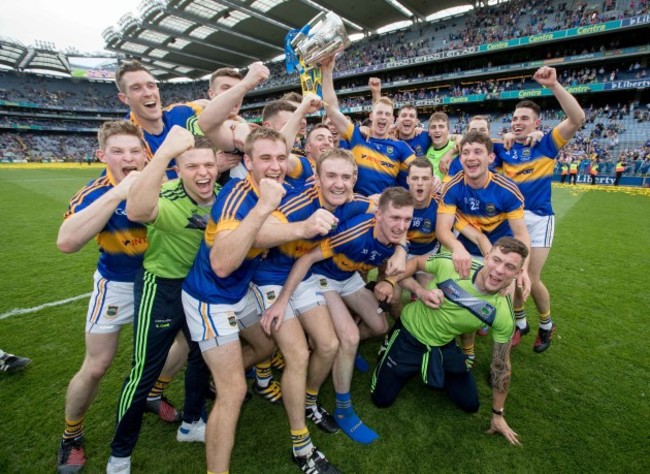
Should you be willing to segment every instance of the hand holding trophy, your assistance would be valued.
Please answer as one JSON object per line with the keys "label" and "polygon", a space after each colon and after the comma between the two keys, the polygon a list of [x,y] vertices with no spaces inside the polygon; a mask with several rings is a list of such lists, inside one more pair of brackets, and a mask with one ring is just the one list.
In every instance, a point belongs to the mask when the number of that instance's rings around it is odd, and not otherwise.
{"label": "hand holding trophy", "polygon": [[321,12],[300,30],[290,30],[285,39],[286,66],[288,74],[296,70],[300,75],[303,96],[310,92],[315,93],[322,97],[321,80],[321,72],[317,64],[321,60],[332,56],[344,50],[350,43],[344,24],[339,16],[331,11],[327,13]]}

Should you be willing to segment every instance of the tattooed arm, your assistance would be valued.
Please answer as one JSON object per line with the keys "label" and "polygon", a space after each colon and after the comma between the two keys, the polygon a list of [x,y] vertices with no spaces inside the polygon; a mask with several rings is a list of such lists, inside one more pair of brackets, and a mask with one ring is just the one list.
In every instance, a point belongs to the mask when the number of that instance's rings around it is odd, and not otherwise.
{"label": "tattooed arm", "polygon": [[[509,387],[511,378],[510,352],[512,344],[512,339],[505,343],[500,343],[494,342],[492,363],[491,366],[491,379],[493,391],[491,428],[486,433],[493,434],[500,433],[512,444],[519,445],[518,435],[509,427],[504,417],[503,410]],[[495,413],[495,411],[502,411],[502,414]]]}

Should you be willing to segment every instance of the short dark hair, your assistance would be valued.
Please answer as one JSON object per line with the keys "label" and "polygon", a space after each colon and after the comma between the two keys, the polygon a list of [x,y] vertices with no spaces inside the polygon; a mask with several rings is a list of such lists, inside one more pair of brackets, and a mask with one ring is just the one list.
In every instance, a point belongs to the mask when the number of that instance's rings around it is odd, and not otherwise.
{"label": "short dark hair", "polygon": [[265,105],[262,112],[262,121],[264,122],[270,119],[279,113],[279,112],[286,111],[293,113],[297,107],[289,101],[283,99],[279,99],[270,102]]}
{"label": "short dark hair", "polygon": [[121,63],[115,74],[115,82],[119,91],[124,93],[122,81],[124,75],[130,72],[145,71],[153,77],[149,69],[137,60],[133,60],[131,61],[125,61]]}
{"label": "short dark hair", "polygon": [[395,186],[384,189],[380,196],[378,205],[379,209],[384,210],[391,204],[396,208],[401,208],[407,206],[414,206],[414,201],[412,195],[404,188]]}
{"label": "short dark hair", "polygon": [[279,132],[271,128],[262,126],[255,128],[250,132],[245,141],[244,147],[244,151],[252,160],[252,152],[255,142],[261,140],[265,140],[277,141],[281,142],[286,145],[285,137]]}
{"label": "short dark hair", "polygon": [[522,263],[529,256],[529,251],[525,244],[521,241],[512,237],[502,237],[493,244],[493,248],[499,248],[505,255],[512,252],[516,253],[522,257]]}
{"label": "short dark hair", "polygon": [[535,102],[528,100],[523,100],[516,104],[515,109],[515,110],[521,108],[529,108],[535,112],[538,117],[541,115],[541,108]]}
{"label": "short dark hair", "polygon": [[411,169],[411,168],[416,167],[420,168],[429,169],[433,174],[433,166],[430,160],[425,157],[419,157],[409,163],[408,168],[409,173]]}
{"label": "short dark hair", "polygon": [[461,152],[464,145],[467,144],[479,143],[485,145],[486,148],[489,154],[493,153],[493,143],[491,139],[487,134],[477,131],[469,131],[461,140],[458,148]]}
{"label": "short dark hair", "polygon": [[415,111],[417,116],[417,107],[412,104],[408,103],[404,105],[398,110],[398,115],[404,110],[411,109]]}

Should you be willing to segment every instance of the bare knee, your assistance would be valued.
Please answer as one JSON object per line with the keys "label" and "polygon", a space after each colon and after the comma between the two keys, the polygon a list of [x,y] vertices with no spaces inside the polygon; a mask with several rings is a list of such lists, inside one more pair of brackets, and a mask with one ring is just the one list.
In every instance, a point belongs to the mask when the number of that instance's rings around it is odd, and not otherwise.
{"label": "bare knee", "polygon": [[359,345],[360,339],[359,330],[349,331],[340,337],[339,342],[339,349],[344,352],[347,353],[351,352],[355,353]]}
{"label": "bare knee", "polygon": [[285,370],[294,371],[307,371],[309,356],[309,351],[306,344],[292,347],[288,350],[285,348],[281,348],[286,364]]}
{"label": "bare knee", "polygon": [[339,346],[339,340],[335,335],[331,335],[333,336],[324,339],[320,339],[314,342],[314,351],[326,358],[333,358],[338,350]]}
{"label": "bare knee", "polygon": [[82,377],[91,379],[95,381],[100,381],[106,373],[112,362],[113,357],[107,356],[97,356],[91,357],[87,356],[83,363],[79,372]]}

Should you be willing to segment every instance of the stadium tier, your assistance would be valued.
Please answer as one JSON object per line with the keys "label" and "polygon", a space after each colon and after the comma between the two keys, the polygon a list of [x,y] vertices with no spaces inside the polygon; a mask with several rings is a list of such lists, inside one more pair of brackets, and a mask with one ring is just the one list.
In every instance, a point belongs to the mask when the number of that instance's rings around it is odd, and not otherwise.
{"label": "stadium tier", "polygon": [[[648,53],[650,45],[646,44],[650,22],[647,2],[622,1],[541,1],[525,2],[514,0],[429,22],[418,22],[407,28],[372,36],[352,44],[337,60],[335,79],[341,109],[360,122],[371,108],[368,77],[379,77],[382,81],[382,93],[391,97],[398,107],[407,103],[416,105],[424,127],[429,114],[437,110],[447,111],[457,132],[461,132],[468,116],[478,113],[496,118],[492,124],[492,136],[499,136],[507,126],[508,114],[517,99],[532,98],[545,108],[556,108],[549,91],[542,88],[531,78],[534,71],[542,65],[557,67],[560,81],[598,120],[589,120],[579,135],[587,137],[579,146],[587,147],[602,143],[603,159],[634,150],[641,155],[648,138]],[[70,142],[72,136],[93,137],[102,121],[122,118],[128,109],[118,101],[114,83],[108,81],[56,77],[12,70],[0,71],[0,151],[3,160],[79,159],[92,151],[81,145],[71,152]],[[259,122],[262,106],[287,92],[300,90],[298,75],[287,75],[283,62],[270,63],[271,77],[261,87],[251,92],[242,108],[242,117]],[[164,104],[207,98],[208,81],[204,79],[185,83],[165,82],[159,85]],[[603,119],[602,110],[619,109],[618,123],[613,129],[611,116]],[[30,137],[46,137],[39,141]]]}

